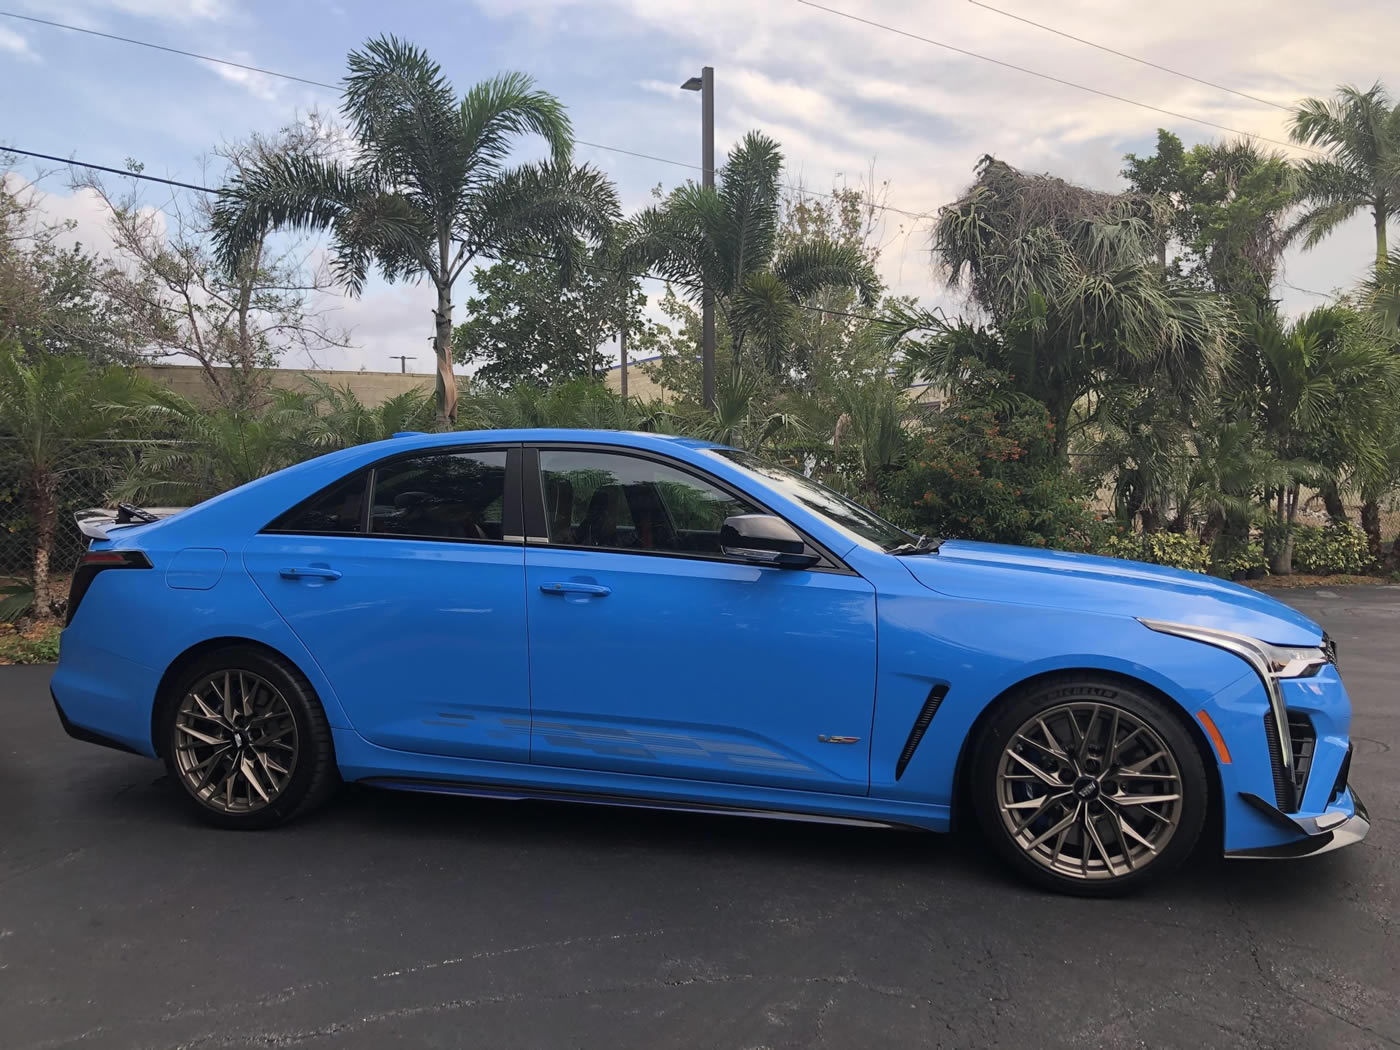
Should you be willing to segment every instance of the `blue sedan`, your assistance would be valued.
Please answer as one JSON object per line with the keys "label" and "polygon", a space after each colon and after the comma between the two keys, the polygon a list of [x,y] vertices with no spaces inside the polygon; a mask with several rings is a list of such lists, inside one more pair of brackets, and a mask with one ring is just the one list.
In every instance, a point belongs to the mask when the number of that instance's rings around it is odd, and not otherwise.
{"label": "blue sedan", "polygon": [[938,831],[970,818],[1015,871],[1043,886],[1088,896],[1124,892],[1175,869],[1211,826],[1228,857],[1277,858],[1317,854],[1364,838],[1369,822],[1348,781],[1350,711],[1333,644],[1315,623],[1268,597],[1216,579],[1126,561],[912,535],[807,478],[738,450],[663,435],[537,430],[400,435],[305,462],[163,519],[133,511],[84,527],[95,538],[75,573],[53,691],[61,722],[74,737],[161,759],[193,812],[221,827],[264,829],[310,812],[346,780],[409,791],[586,801],[903,826]]}

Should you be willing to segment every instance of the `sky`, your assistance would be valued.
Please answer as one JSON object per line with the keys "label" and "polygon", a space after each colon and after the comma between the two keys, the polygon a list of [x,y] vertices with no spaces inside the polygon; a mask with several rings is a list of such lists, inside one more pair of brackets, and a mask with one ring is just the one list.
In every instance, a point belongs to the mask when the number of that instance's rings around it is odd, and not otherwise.
{"label": "sky", "polygon": [[[717,155],[754,127],[778,139],[786,157],[785,181],[814,190],[888,183],[880,239],[882,273],[893,291],[956,308],[928,254],[930,216],[966,188],[982,155],[1100,189],[1120,190],[1123,154],[1153,152],[1158,127],[1174,131],[1188,144],[1236,136],[1185,118],[1286,141],[1286,111],[1107,53],[965,0],[820,0],[827,7],[1176,114],[1094,94],[830,13],[797,0],[423,0],[9,0],[3,9],[333,83],[340,80],[346,53],[371,36],[390,32],[427,48],[459,90],[500,71],[523,70],[567,104],[578,139],[677,161],[664,163],[579,144],[575,157],[609,173],[628,212],[649,202],[652,191],[699,175],[699,96],[678,86],[707,63],[715,68]],[[133,157],[151,174],[200,183],[210,147],[258,131],[271,132],[312,108],[334,114],[337,92],[0,16],[0,144],[118,167]],[[1357,0],[1325,10],[1313,0],[1181,0],[1169,5],[1107,0],[987,0],[1000,10],[1286,107],[1305,95],[1329,96],[1338,84],[1396,80],[1387,61],[1400,34],[1400,7],[1391,0]],[[410,354],[409,370],[429,371],[433,296],[429,286],[372,282],[361,298],[335,297],[334,321],[352,331],[353,348],[319,353],[320,367],[398,371],[391,355]],[[1369,218],[1359,216],[1313,252],[1289,252],[1278,291],[1286,310],[1296,313],[1357,282],[1373,253]],[[24,163],[17,172],[35,178],[45,211],[76,223],[75,236],[99,250],[108,244],[96,200],[70,189],[55,165]]]}

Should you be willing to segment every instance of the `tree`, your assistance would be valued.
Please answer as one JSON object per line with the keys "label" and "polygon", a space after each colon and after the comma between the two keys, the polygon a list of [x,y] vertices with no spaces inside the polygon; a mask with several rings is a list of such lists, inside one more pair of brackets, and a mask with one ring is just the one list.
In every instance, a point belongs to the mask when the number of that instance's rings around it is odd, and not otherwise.
{"label": "tree", "polygon": [[45,222],[38,206],[36,186],[7,171],[0,182],[0,339],[29,352],[79,355],[96,364],[136,360],[143,344],[143,326],[123,302],[109,295],[105,285],[106,263],[77,243],[64,247],[62,241],[74,231],[74,223]]}
{"label": "tree", "polygon": [[455,328],[453,335],[453,357],[460,364],[479,364],[473,381],[495,388],[508,388],[522,382],[543,385],[583,377],[597,377],[609,361],[597,348],[626,323],[633,353],[650,343],[652,327],[641,318],[647,300],[636,279],[621,275],[601,256],[594,255],[575,268],[571,280],[565,283],[559,267],[552,259],[532,255],[502,261],[476,271],[472,281],[476,294],[466,302],[469,319]]}
{"label": "tree", "polygon": [[1296,202],[1297,174],[1283,154],[1265,151],[1249,141],[1195,145],[1188,151],[1174,134],[1159,129],[1157,153],[1143,158],[1128,153],[1123,174],[1134,192],[1166,201],[1170,210],[1159,240],[1159,261],[1169,274],[1193,287],[1209,289],[1230,297],[1238,310],[1251,317],[1272,310],[1272,290],[1277,266],[1287,242],[1286,215]]}
{"label": "tree", "polygon": [[95,470],[100,464],[97,442],[123,433],[145,388],[131,371],[117,366],[97,366],[76,355],[56,355],[41,351],[28,353],[9,341],[0,345],[0,432],[7,440],[0,444],[0,454],[19,478],[22,501],[35,527],[32,561],[33,614],[41,620],[54,617],[49,560],[58,518],[60,486],[64,478],[78,472]]}
{"label": "tree", "polygon": [[1379,81],[1364,92],[1352,86],[1340,87],[1334,100],[1305,99],[1293,114],[1290,135],[1295,142],[1328,150],[1327,159],[1306,158],[1301,165],[1301,195],[1308,207],[1293,225],[1292,234],[1304,236],[1304,248],[1312,248],[1358,211],[1370,211],[1374,225],[1376,267],[1384,266],[1387,254],[1387,229],[1400,204],[1400,105],[1394,104]]}
{"label": "tree", "polygon": [[854,245],[820,236],[780,245],[781,176],[783,159],[777,143],[758,132],[751,132],[730,152],[717,188],[704,188],[691,181],[672,192],[662,204],[644,210],[627,225],[627,262],[654,268],[696,302],[707,287],[714,293],[719,322],[727,332],[731,370],[761,370],[771,376],[785,376],[792,365],[790,335],[799,308],[826,287],[853,288],[862,304],[872,305],[881,288],[869,259]]}
{"label": "tree", "polygon": [[1287,471],[1287,480],[1273,491],[1278,540],[1273,546],[1273,572],[1291,573],[1293,531],[1302,486],[1335,482],[1348,467],[1367,473],[1379,472],[1392,450],[1384,446],[1382,424],[1392,408],[1400,376],[1400,362],[1390,349],[1376,342],[1356,314],[1348,308],[1336,305],[1314,309],[1291,325],[1266,324],[1255,340],[1260,350],[1261,379],[1256,398],[1261,432],[1270,440],[1274,454]]}
{"label": "tree", "polygon": [[[96,176],[88,173],[74,183],[97,194],[106,206],[115,249],[113,260],[101,270],[101,283],[108,296],[142,319],[142,358],[150,360],[184,357],[195,360],[218,404],[242,410],[255,407],[266,394],[264,370],[275,366],[293,349],[314,361],[320,352],[347,347],[349,337],[330,323],[325,297],[333,286],[328,274],[306,266],[307,247],[301,240],[260,236],[247,247],[232,270],[219,265],[214,244],[215,209],[207,195],[175,192],[157,208],[147,203],[136,180],[123,192],[113,192]],[[333,145],[329,131],[314,113],[308,120],[289,125],[272,137],[257,135],[214,151],[233,179],[266,164],[325,159]]]}
{"label": "tree", "polygon": [[940,211],[933,246],[954,287],[963,287],[991,323],[950,322],[925,309],[897,309],[891,312],[895,334],[929,333],[904,349],[911,371],[952,382],[966,373],[968,362],[1006,377],[1012,393],[1040,401],[1050,413],[1057,456],[1067,458],[1071,431],[1091,424],[1108,388],[1124,382],[1146,386],[1165,384],[1175,396],[1195,396],[1211,384],[1225,360],[1233,321],[1226,303],[1216,296],[1169,280],[1156,259],[1160,233],[1166,218],[1155,198],[1088,191],[1049,176],[1026,175],[991,157],[982,158],[976,181],[959,200]]}
{"label": "tree", "polygon": [[[374,266],[388,280],[428,278],[436,291],[433,343],[437,366],[436,394],[440,423],[450,426],[456,419],[457,392],[451,357],[453,292],[456,279],[479,255],[509,253],[520,246],[546,246],[568,278],[572,274],[581,241],[596,245],[609,240],[619,213],[615,190],[598,170],[571,165],[572,129],[562,104],[522,73],[503,74],[475,85],[459,101],[440,68],[424,51],[392,37],[378,37],[349,55],[343,107],[356,147],[348,161],[300,156],[274,157],[243,172],[222,190],[215,214],[216,239],[223,264],[232,272],[271,229],[330,231],[335,249],[332,272],[352,294],[359,294]],[[541,137],[550,151],[550,160],[508,168],[505,163],[516,141],[527,134]]]}

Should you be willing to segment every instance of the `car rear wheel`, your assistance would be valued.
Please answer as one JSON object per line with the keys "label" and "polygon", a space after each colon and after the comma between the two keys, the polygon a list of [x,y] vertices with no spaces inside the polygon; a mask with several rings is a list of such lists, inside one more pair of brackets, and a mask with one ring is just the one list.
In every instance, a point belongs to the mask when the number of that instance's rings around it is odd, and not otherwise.
{"label": "car rear wheel", "polygon": [[1158,696],[1109,679],[1084,678],[1046,683],[1022,693],[995,712],[978,741],[972,784],[974,803],[982,829],[998,852],[1024,877],[1041,886],[1078,895],[1109,896],[1134,890],[1176,868],[1193,851],[1207,812],[1209,782],[1199,749],[1175,712]]}
{"label": "car rear wheel", "polygon": [[201,818],[220,827],[253,829],[270,827],[302,815],[327,799],[338,783],[330,729],[315,693],[303,675],[286,661],[256,648],[234,647],[206,655],[182,675],[166,707],[163,731],[165,762],[182,795]]}

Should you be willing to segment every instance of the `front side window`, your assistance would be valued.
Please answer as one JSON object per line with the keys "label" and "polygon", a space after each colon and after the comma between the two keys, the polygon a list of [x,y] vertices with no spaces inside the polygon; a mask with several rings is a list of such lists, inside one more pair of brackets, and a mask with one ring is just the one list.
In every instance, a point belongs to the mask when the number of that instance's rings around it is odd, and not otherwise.
{"label": "front side window", "polygon": [[267,526],[267,531],[315,534],[352,534],[361,532],[367,472],[360,470],[328,487],[282,515]]}
{"label": "front side window", "polygon": [[506,474],[506,450],[470,452],[431,453],[396,459],[380,465],[376,472],[370,528],[371,534],[439,539],[502,541]]}
{"label": "front side window", "polygon": [[687,472],[644,458],[609,452],[562,450],[541,450],[540,463],[548,537],[552,544],[668,553],[720,555],[719,532],[728,516],[757,512],[752,505]]}
{"label": "front side window", "polygon": [[761,483],[778,491],[821,517],[852,540],[866,546],[888,551],[914,541],[916,537],[860,505],[796,471],[769,463],[747,452],[733,449],[706,449],[707,454],[724,458],[751,475]]}

